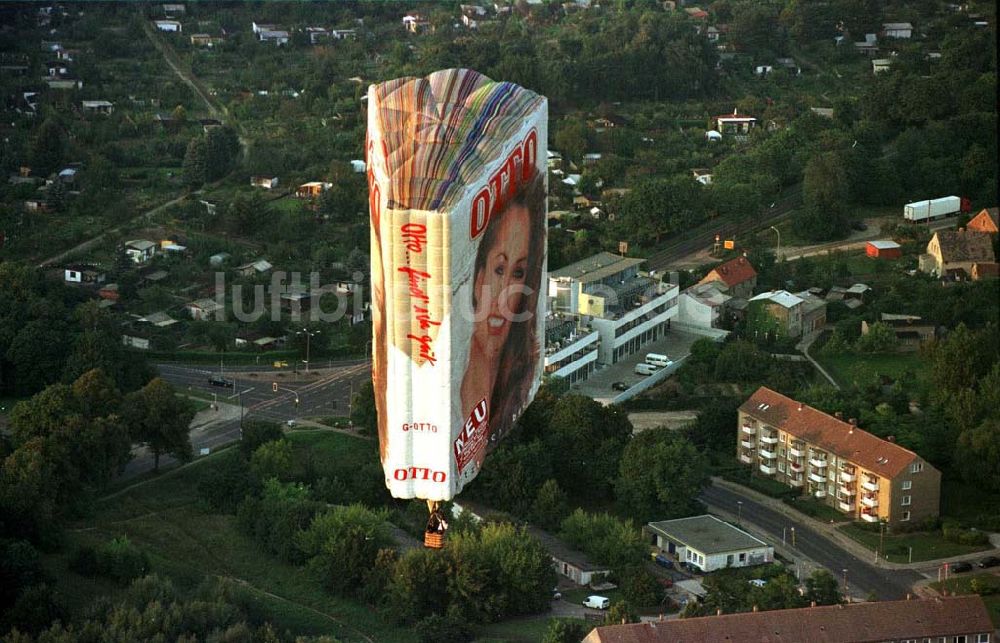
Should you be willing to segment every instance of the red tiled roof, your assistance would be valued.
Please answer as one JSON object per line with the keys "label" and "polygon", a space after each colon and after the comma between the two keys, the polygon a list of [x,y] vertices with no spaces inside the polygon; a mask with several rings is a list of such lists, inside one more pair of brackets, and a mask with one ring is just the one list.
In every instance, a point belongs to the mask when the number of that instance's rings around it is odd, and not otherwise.
{"label": "red tiled roof", "polygon": [[754,268],[748,260],[744,257],[739,257],[728,261],[718,266],[711,271],[698,283],[706,283],[719,280],[723,281],[727,286],[731,287],[735,286],[755,277],[757,274]]}
{"label": "red tiled roof", "polygon": [[765,387],[761,387],[740,407],[741,411],[768,424],[852,462],[867,470],[890,479],[903,472],[907,465],[920,456],[893,442],[886,441],[851,424],[787,397]]}
{"label": "red tiled roof", "polygon": [[631,624],[596,627],[584,638],[584,643],[700,643],[705,641],[751,643],[865,643],[892,640],[936,638],[941,636],[970,635],[993,632],[993,626],[984,603],[978,595],[931,599],[872,602],[732,614]]}
{"label": "red tiled roof", "polygon": [[981,211],[969,221],[966,228],[971,231],[992,233],[996,233],[1000,227],[998,224],[998,208],[989,208]]}

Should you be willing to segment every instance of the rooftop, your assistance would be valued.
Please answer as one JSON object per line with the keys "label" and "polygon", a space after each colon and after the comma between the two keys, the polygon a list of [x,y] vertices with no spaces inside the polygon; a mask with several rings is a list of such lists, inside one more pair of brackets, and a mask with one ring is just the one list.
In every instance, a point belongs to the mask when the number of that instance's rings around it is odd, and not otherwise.
{"label": "rooftop", "polygon": [[960,262],[964,261],[979,262],[993,262],[995,259],[992,244],[992,238],[990,234],[975,231],[953,230],[939,230],[935,234],[940,249],[942,260],[946,262]]}
{"label": "rooftop", "polygon": [[709,555],[763,547],[767,547],[766,543],[735,527],[711,515],[701,515],[692,517],[649,523],[648,528],[666,538],[697,550],[704,555]]}
{"label": "rooftop", "polygon": [[750,301],[760,301],[767,300],[778,304],[785,308],[791,308],[804,302],[801,298],[784,290],[770,291],[759,294],[751,298]]}
{"label": "rooftop", "polygon": [[902,472],[908,464],[918,458],[917,454],[895,443],[884,440],[849,423],[787,397],[766,387],[761,387],[740,407],[740,411],[856,464],[867,470],[890,479]]}
{"label": "rooftop", "polygon": [[901,247],[900,244],[890,240],[873,240],[868,242],[868,246],[869,245],[878,249],[896,249]]}
{"label": "rooftop", "polygon": [[738,257],[720,264],[713,269],[698,283],[706,283],[711,281],[720,280],[724,282],[727,286],[732,287],[742,283],[757,276],[756,271],[750,262],[744,257]]}
{"label": "rooftop", "polygon": [[597,627],[584,639],[584,643],[693,643],[705,641],[789,643],[807,641],[815,643],[866,643],[879,641],[909,639],[926,639],[959,634],[992,633],[993,626],[981,597],[974,595],[918,600],[883,601],[742,613],[643,623]]}
{"label": "rooftop", "polygon": [[603,280],[644,262],[643,259],[621,257],[608,252],[602,252],[549,273],[549,277],[553,279],[572,279],[579,282],[585,283]]}

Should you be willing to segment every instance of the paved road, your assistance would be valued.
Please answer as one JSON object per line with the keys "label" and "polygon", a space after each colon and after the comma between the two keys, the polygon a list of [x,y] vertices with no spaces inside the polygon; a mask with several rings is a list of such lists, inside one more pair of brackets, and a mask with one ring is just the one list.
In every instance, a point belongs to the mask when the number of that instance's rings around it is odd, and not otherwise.
{"label": "paved road", "polygon": [[[843,578],[843,569],[847,569],[847,579],[852,595],[873,593],[881,600],[905,598],[914,583],[925,578],[918,573],[908,570],[889,570],[876,567],[839,548],[837,544],[814,530],[754,501],[753,499],[719,487],[711,486],[704,491],[701,499],[711,508],[715,507],[734,514],[741,513],[742,520],[755,526],[780,543],[783,529],[795,526],[796,542],[794,549],[826,568],[839,579]],[[742,509],[738,508],[737,501],[742,501]]]}
{"label": "paved road", "polygon": [[[249,373],[226,371],[226,378],[235,382],[234,388],[209,385],[209,376],[218,372],[206,366],[187,366],[172,364],[158,364],[157,368],[161,376],[182,393],[215,394],[219,402],[225,405],[220,412],[220,419],[193,430],[191,434],[192,445],[196,455],[202,448],[211,448],[237,440],[240,435],[239,409],[232,408],[242,402],[244,418],[256,418],[278,422],[299,418],[349,414],[351,394],[371,377],[368,362],[356,362],[320,371],[312,381],[286,381],[267,375],[252,377]],[[127,466],[124,474],[126,478],[145,473],[153,468],[153,457],[143,451],[138,453]],[[173,462],[170,457],[161,457],[161,466]],[[279,391],[275,393],[272,387],[274,381],[278,381]]]}

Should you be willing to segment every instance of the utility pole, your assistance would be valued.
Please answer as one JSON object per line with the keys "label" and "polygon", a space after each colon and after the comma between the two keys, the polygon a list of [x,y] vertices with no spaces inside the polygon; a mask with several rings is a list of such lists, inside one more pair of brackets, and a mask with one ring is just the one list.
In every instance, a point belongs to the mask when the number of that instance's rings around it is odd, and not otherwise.
{"label": "utility pole", "polygon": [[777,236],[777,240],[776,253],[775,260],[776,262],[780,260],[780,230],[773,225],[769,227],[776,232]]}
{"label": "utility pole", "polygon": [[742,527],[742,518],[741,520],[742,512],[742,506],[743,502],[741,501],[737,501],[738,511],[738,525]]}
{"label": "utility pole", "polygon": [[320,333],[322,331],[310,331],[306,328],[304,328],[299,332],[296,333],[300,335],[304,334],[306,337],[306,347],[305,372],[308,373],[310,365],[310,340],[312,336]]}
{"label": "utility pole", "polygon": [[790,528],[791,534],[792,547],[796,547],[795,531],[795,527],[793,526]]}
{"label": "utility pole", "polygon": [[844,581],[844,594],[846,599],[848,603],[850,603],[850,599],[848,581],[847,575],[848,571],[846,567],[842,569]]}

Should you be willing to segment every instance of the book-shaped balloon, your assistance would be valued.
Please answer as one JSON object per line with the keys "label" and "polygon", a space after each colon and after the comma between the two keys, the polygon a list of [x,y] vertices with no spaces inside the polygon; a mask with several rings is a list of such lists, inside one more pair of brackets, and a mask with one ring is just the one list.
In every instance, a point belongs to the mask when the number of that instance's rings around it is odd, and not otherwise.
{"label": "book-shaped balloon", "polygon": [[547,99],[511,83],[497,82],[468,69],[438,71],[424,78],[397,79],[369,87],[366,149],[371,227],[373,345],[372,367],[379,426],[380,451],[388,490],[398,498],[450,499],[480,471],[486,453],[506,434],[538,390],[543,362],[546,267],[546,179]]}

